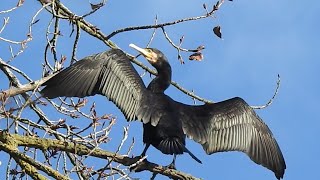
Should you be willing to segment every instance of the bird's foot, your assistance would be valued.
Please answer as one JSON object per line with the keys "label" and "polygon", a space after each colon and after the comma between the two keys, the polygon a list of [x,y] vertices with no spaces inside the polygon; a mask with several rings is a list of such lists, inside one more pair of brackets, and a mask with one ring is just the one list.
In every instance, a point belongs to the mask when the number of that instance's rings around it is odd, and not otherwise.
{"label": "bird's foot", "polygon": [[133,163],[129,166],[129,170],[132,171],[138,172],[142,171],[140,167],[144,164],[148,162],[146,158],[146,156],[145,156],[139,155],[141,156],[136,156],[134,159],[134,163]]}
{"label": "bird's foot", "polygon": [[165,168],[177,170],[175,164],[176,163],[171,162],[173,163],[168,164],[170,165],[164,166]]}

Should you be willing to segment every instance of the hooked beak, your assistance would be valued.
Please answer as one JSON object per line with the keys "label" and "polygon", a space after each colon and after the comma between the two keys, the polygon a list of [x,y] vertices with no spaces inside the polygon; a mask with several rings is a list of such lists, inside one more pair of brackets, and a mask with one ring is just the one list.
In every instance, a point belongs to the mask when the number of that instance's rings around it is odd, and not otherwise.
{"label": "hooked beak", "polygon": [[153,52],[151,51],[146,50],[148,49],[141,48],[133,44],[129,44],[129,46],[141,53],[148,61],[153,62],[154,62],[155,56]]}

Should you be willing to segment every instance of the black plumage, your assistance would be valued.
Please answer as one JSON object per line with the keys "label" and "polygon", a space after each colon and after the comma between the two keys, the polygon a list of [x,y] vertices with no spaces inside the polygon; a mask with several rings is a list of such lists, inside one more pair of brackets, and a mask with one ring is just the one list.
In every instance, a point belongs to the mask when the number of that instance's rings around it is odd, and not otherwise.
{"label": "black plumage", "polygon": [[151,144],[165,154],[174,154],[173,165],[175,160],[175,155],[187,152],[192,158],[201,163],[201,161],[196,157],[186,148],[185,139],[186,136],[202,145],[207,154],[228,151],[241,151],[245,153],[255,162],[273,171],[278,179],[283,178],[284,172],[286,168],[285,162],[281,151],[269,128],[247,103],[242,99],[237,97],[221,102],[197,106],[187,105],[175,101],[163,93],[169,87],[171,80],[171,66],[163,53],[156,49],[150,48],[143,49],[131,44],[130,46],[137,50],[157,69],[158,75],[146,87],[124,52],[118,49],[114,49],[82,59],[59,73],[44,84],[46,86],[41,92],[45,97],[54,98],[59,96],[74,97],[82,97],[100,94],[105,96],[114,103],[123,113],[128,121],[139,120],[143,122],[143,140],[146,146],[142,154],[143,156]]}

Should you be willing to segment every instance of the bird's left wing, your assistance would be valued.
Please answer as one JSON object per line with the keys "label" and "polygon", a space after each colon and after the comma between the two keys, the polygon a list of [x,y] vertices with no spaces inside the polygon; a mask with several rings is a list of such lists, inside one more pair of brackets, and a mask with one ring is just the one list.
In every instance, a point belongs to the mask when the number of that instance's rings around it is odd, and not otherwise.
{"label": "bird's left wing", "polygon": [[260,164],[273,171],[278,179],[283,177],[284,171],[286,167],[282,153],[278,145],[269,128],[247,103],[242,99],[237,97],[221,102],[196,106],[187,105],[177,102],[176,109],[179,112],[185,134],[190,138],[202,145],[207,154],[211,154],[216,152],[231,151],[241,151],[247,154],[252,160],[258,164]]}
{"label": "bird's left wing", "polygon": [[116,104],[118,108],[122,111],[128,120],[135,120],[137,115],[136,112],[141,100],[143,92],[147,90],[142,80],[124,52],[118,49],[112,49],[112,50],[86,57],[65,69],[60,72],[45,83],[46,87],[41,92],[45,97],[52,98],[61,96],[72,97],[79,97],[92,96],[96,94],[100,94],[105,96],[110,100]]}

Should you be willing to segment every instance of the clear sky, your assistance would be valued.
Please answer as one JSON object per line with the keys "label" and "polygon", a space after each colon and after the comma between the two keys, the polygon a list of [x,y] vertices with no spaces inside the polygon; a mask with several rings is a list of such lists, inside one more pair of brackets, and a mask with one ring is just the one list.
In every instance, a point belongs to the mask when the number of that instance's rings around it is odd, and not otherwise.
{"label": "clear sky", "polygon": [[[276,87],[277,73],[281,75],[281,84],[279,92],[271,106],[257,112],[270,128],[278,142],[286,160],[287,168],[283,179],[294,180],[299,180],[303,179],[316,180],[320,179],[318,171],[320,166],[320,145],[319,141],[320,131],[319,102],[320,98],[319,91],[320,43],[319,39],[320,25],[320,1],[264,0],[257,1],[241,0],[236,0],[232,2],[226,1],[214,17],[194,22],[189,22],[165,28],[172,40],[178,43],[180,36],[185,35],[183,47],[191,49],[201,45],[205,45],[203,62],[188,61],[188,53],[183,54],[186,65],[180,65],[176,51],[164,38],[163,34],[158,30],[151,47],[156,47],[166,54],[173,68],[173,80],[188,89],[192,89],[200,96],[215,101],[219,101],[233,97],[239,96],[246,100],[250,105],[264,105],[273,94]],[[131,1],[119,0],[110,2],[87,20],[96,25],[107,35],[116,29],[132,26],[153,24],[156,14],[159,23],[203,14],[202,2],[211,8],[215,1],[203,1],[163,0],[153,1],[141,0]],[[178,157],[176,165],[178,169],[204,179],[243,180],[254,179],[265,180],[276,179],[272,172],[252,162],[245,154],[236,152],[220,153],[206,155],[201,146],[189,140],[187,146],[204,164],[199,164],[186,154]],[[40,70],[46,41],[44,33],[50,18],[47,12],[42,12],[39,17],[40,21],[34,26],[33,34],[34,38],[28,45],[27,51],[12,63],[24,71],[35,80],[40,78],[41,74]],[[24,38],[28,29],[20,24],[28,24],[35,13],[40,7],[38,1],[26,1],[23,7],[10,14],[0,15],[0,18],[10,16],[10,24],[0,36],[20,40]],[[132,54],[138,54],[133,50],[127,46],[132,43],[142,46],[146,45],[152,33],[151,29],[120,34],[111,39],[124,50]],[[78,48],[77,59],[108,49],[105,45],[82,32]],[[122,127],[127,125],[126,121],[120,112],[113,104],[103,98],[95,97],[100,110],[113,114],[118,117],[117,129],[113,130],[114,139],[121,134]],[[59,43],[58,52],[70,58],[74,36],[69,39],[70,29],[69,22],[64,22],[61,26],[63,37]],[[135,137],[136,141],[134,154],[139,155],[143,150],[141,122],[130,123],[130,137]],[[171,162],[171,156],[164,155],[152,147],[148,151],[148,159],[154,162],[165,165]],[[89,1],[68,1],[64,4],[79,15],[89,11]],[[172,87],[165,92],[176,100],[186,103],[192,104],[192,99]],[[8,49],[8,44],[0,41],[0,58],[7,61],[10,55]],[[221,25],[223,40],[216,37],[213,33],[212,28],[217,25]],[[15,4],[10,1],[6,0],[0,3],[0,11],[8,8]],[[0,89],[7,89],[7,84],[4,74],[0,73]],[[4,177],[5,160],[1,154],[0,177]],[[140,173],[132,175],[143,179],[152,177],[150,173]],[[106,150],[113,150],[114,146],[105,146]],[[144,81],[150,82],[149,76],[145,76]],[[55,117],[54,112],[49,112],[49,116]],[[81,123],[70,118],[70,122]],[[140,57],[141,62],[147,62]]]}

